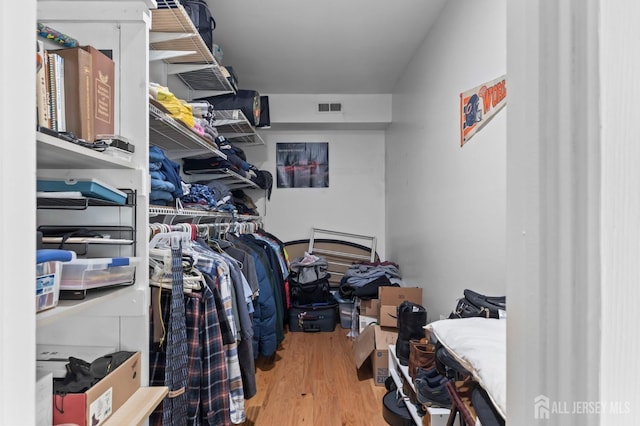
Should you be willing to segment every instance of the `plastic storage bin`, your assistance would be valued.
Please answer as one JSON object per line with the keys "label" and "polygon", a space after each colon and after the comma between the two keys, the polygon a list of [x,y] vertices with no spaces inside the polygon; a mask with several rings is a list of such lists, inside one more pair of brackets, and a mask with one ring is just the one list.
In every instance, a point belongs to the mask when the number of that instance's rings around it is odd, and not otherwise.
{"label": "plastic storage bin", "polygon": [[[77,259],[63,264],[60,284],[60,288],[66,298],[73,298],[84,297],[85,290],[117,285],[131,284],[134,280],[135,272],[135,263],[137,259],[125,257],[126,258],[107,258]],[[75,295],[69,292],[80,292]]]}
{"label": "plastic storage bin", "polygon": [[37,191],[48,192],[80,192],[83,196],[101,199],[124,205],[127,199],[127,195],[123,192],[95,179],[59,179],[61,180],[42,178],[38,178],[37,183]]}
{"label": "plastic storage bin", "polygon": [[340,324],[342,328],[350,329],[352,324],[352,314],[354,307],[354,301],[351,299],[344,299],[336,292],[333,293],[334,299],[338,302],[339,310]]}
{"label": "plastic storage bin", "polygon": [[36,266],[36,292],[35,296],[36,306],[36,312],[40,312],[57,306],[59,298],[62,263],[59,261],[49,261],[45,262],[39,263]]}

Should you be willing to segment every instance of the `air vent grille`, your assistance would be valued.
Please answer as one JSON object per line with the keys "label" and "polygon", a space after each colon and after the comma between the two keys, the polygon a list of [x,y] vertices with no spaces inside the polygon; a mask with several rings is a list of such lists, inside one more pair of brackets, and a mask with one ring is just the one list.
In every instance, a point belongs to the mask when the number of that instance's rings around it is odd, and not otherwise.
{"label": "air vent grille", "polygon": [[342,110],[342,104],[340,103],[319,103],[318,106],[318,112],[341,112]]}

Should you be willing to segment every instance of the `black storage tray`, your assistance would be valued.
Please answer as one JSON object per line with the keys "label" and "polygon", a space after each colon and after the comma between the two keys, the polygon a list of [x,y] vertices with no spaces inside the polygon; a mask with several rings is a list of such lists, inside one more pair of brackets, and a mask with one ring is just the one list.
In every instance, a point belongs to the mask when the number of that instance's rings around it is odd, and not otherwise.
{"label": "black storage tray", "polygon": [[337,310],[338,303],[331,304],[311,305],[293,305],[289,310],[289,330],[293,332],[333,332],[336,326]]}

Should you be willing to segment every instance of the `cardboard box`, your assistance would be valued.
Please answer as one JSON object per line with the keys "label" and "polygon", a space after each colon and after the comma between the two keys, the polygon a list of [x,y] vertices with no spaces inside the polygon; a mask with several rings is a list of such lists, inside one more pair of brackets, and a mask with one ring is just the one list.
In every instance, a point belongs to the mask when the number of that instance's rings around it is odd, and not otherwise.
{"label": "cardboard box", "polygon": [[[60,395],[53,395],[53,424],[71,423],[80,426],[97,426],[104,423],[108,417],[120,408],[135,392],[141,386],[141,352],[137,352],[117,368],[84,393]],[[61,412],[60,407],[64,407],[64,412]]]}
{"label": "cardboard box", "polygon": [[397,308],[403,301],[409,301],[418,304],[422,304],[422,288],[416,287],[398,287],[384,286],[379,288],[380,312],[379,322],[381,326],[397,328]]}
{"label": "cardboard box", "polygon": [[[91,55],[92,73],[92,103],[94,131],[94,135],[107,135],[114,134],[114,120],[115,84],[114,80],[115,76],[115,65],[113,60],[99,50],[91,46],[80,47]],[[92,139],[88,141],[93,141],[96,139]]]}
{"label": "cardboard box", "polygon": [[384,386],[385,380],[389,376],[388,365],[389,361],[388,346],[397,342],[397,331],[383,328],[376,324],[371,324],[364,329],[354,341],[353,346],[355,363],[357,368],[360,369],[367,359],[371,359],[374,382],[376,386]]}
{"label": "cardboard box", "polygon": [[36,344],[36,366],[37,372],[52,373],[54,378],[64,378],[66,375],[66,366],[69,362],[69,357],[74,357],[89,362],[89,363],[98,358],[117,351],[114,346],[84,346],[66,345]]}
{"label": "cardboard box", "polygon": [[379,299],[370,299],[368,300],[361,300],[359,305],[360,309],[360,314],[366,316],[378,318],[379,316]]}

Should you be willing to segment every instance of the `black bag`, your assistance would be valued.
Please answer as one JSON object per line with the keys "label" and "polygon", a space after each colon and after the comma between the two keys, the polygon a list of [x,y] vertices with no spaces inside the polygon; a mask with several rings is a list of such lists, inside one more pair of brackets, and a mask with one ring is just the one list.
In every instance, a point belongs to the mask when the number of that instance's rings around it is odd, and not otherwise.
{"label": "black bag", "polygon": [[501,311],[506,313],[506,296],[501,296],[497,297],[491,296],[486,296],[468,289],[466,289],[462,298],[457,301],[456,306],[448,319],[477,317],[492,318],[501,318]]}
{"label": "black bag", "polygon": [[289,287],[292,303],[298,305],[310,305],[318,303],[324,303],[332,300],[329,287],[329,275],[325,275],[324,277],[315,281],[302,283],[292,279],[289,280]]}
{"label": "black bag", "polygon": [[211,13],[205,0],[180,0],[180,1],[200,35],[204,42],[206,44],[210,51],[213,51],[213,31],[216,27],[216,23]]}
{"label": "black bag", "polygon": [[410,340],[419,339],[425,336],[424,326],[427,324],[427,310],[421,305],[405,300],[397,308],[397,318],[398,334],[396,342],[396,355],[401,365],[407,366],[409,361],[410,349]]}
{"label": "black bag", "polygon": [[245,90],[239,89],[236,94],[227,94],[202,98],[198,100],[205,100],[212,104],[215,110],[235,110],[240,109],[247,119],[253,126],[258,126],[260,123],[261,105],[261,99],[259,93],[254,90]]}
{"label": "black bag", "polygon": [[268,96],[260,96],[260,118],[258,127],[263,128],[270,128],[270,119],[269,104],[269,100]]}

